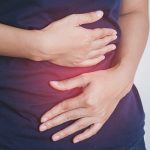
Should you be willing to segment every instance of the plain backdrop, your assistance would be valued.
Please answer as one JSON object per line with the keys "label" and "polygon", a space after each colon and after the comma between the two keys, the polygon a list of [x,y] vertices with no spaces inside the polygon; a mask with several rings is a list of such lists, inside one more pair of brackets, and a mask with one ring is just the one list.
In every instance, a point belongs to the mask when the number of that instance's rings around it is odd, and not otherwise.
{"label": "plain backdrop", "polygon": [[[147,150],[150,150],[150,37],[149,35],[149,39],[145,50],[139,65],[135,78],[135,83],[137,87],[141,97],[145,112],[146,116],[146,120],[145,131],[146,132],[145,137],[146,144]],[[150,4],[149,2],[149,6],[150,8]],[[150,16],[150,12],[149,10],[149,14]]]}

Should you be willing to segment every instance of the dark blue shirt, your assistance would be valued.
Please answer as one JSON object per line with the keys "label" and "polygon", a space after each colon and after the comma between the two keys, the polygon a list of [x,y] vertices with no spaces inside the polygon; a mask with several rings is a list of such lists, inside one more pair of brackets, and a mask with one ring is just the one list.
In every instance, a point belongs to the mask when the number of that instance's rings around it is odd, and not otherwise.
{"label": "dark blue shirt", "polygon": [[[91,150],[103,150],[105,149],[116,150],[120,147],[132,144],[140,137],[144,135],[144,114],[140,98],[137,90],[135,86],[133,86],[131,91],[123,98],[111,116],[100,131],[94,136],[84,141],[74,145],[71,140],[76,135],[82,131],[80,131],[57,142],[52,142],[50,139],[51,135],[56,132],[72,123],[73,121],[68,122],[44,132],[39,132],[38,128],[40,124],[40,116],[55,105],[63,100],[76,96],[83,91],[79,88],[75,88],[71,90],[63,91],[58,91],[49,86],[48,83],[51,80],[61,80],[73,77],[83,73],[88,72],[105,69],[109,68],[115,54],[115,51],[106,54],[106,59],[94,66],[81,68],[79,67],[66,67],[57,65],[46,61],[36,62],[26,59],[8,57],[0,56],[0,149],[7,150],[84,150],[82,149]],[[41,29],[53,22],[73,13],[83,13],[98,10],[103,10],[105,14],[103,18],[93,23],[82,25],[84,27],[93,29],[99,27],[107,27],[116,29],[118,32],[118,39],[114,43],[118,44],[121,37],[121,32],[118,22],[121,0],[12,0],[14,1],[6,0],[0,0],[0,23],[6,24],[12,26],[29,30],[34,29]]]}

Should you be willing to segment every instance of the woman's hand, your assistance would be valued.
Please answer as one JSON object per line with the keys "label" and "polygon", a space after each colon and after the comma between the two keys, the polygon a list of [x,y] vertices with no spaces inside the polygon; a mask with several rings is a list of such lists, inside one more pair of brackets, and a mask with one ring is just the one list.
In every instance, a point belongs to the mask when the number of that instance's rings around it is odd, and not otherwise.
{"label": "woman's hand", "polygon": [[94,22],[102,18],[103,14],[102,10],[97,12],[93,12],[82,14],[72,14],[52,23],[43,29],[37,32],[37,36],[39,39],[38,46],[40,43],[37,60],[48,60],[53,63],[64,66],[77,67],[82,67],[91,66],[96,64],[103,60],[105,58],[104,54],[115,49],[117,47],[113,44],[108,44],[113,41],[117,38],[116,33],[116,31],[112,29],[105,28],[87,29],[80,26],[81,24],[85,24]]}
{"label": "woman's hand", "polygon": [[71,89],[77,87],[84,87],[83,93],[82,93],[76,97],[65,100],[55,106],[42,116],[41,120],[42,124],[40,126],[40,131],[44,131],[59,125],[68,121],[78,119],[74,123],[62,130],[52,136],[53,140],[56,141],[87,127],[90,127],[82,133],[76,136],[73,141],[75,143],[81,141],[90,137],[97,133],[108,119],[115,109],[120,100],[129,92],[132,86],[133,79],[127,75],[128,73],[118,66],[115,66],[107,70],[103,70],[87,73],[82,74],[73,78],[58,82],[52,81],[50,83],[51,86],[58,90],[66,90]]}

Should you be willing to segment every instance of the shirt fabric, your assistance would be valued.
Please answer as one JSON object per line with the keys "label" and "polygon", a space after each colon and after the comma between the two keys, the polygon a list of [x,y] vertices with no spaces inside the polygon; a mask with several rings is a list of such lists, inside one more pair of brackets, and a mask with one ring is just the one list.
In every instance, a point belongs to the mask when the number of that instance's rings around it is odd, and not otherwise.
{"label": "shirt fabric", "polygon": [[[47,61],[38,62],[26,59],[11,57],[0,56],[0,148],[4,150],[81,150],[85,149],[88,150],[119,150],[119,148],[130,145],[136,142],[140,137],[144,135],[144,113],[140,97],[135,85],[133,85],[132,89],[125,97],[121,99],[115,110],[99,132],[94,136],[84,141],[74,144],[72,142],[72,138],[83,130],[77,132],[59,141],[55,142],[50,140],[52,134],[74,122],[70,121],[44,132],[39,132],[40,116],[58,103],[66,99],[76,96],[82,92],[82,88],[75,88],[70,90],[60,91],[57,90],[48,85],[49,81],[56,80],[62,80],[74,77],[83,73],[106,69],[109,68],[116,52],[115,50],[106,54],[106,59],[99,63],[90,67],[72,67],[60,66]],[[117,30],[118,34],[118,39],[112,42],[118,45],[121,35],[121,31],[118,23],[118,19],[120,11],[121,0],[12,0],[14,1],[6,0],[0,0],[0,23],[1,23],[19,28],[31,30],[34,29],[41,29],[53,22],[71,14],[76,13],[84,13],[99,10],[104,10],[104,18],[93,23],[81,25],[86,28],[92,29],[100,27],[108,27]]]}

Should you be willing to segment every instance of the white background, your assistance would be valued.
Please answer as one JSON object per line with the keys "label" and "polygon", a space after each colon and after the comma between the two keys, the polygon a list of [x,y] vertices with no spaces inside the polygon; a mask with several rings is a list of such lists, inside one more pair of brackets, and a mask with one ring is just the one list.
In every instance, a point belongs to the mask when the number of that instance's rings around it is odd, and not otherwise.
{"label": "white background", "polygon": [[[135,79],[135,83],[137,87],[139,92],[142,99],[142,101],[146,115],[146,124],[145,129],[146,133],[145,138],[147,150],[150,150],[150,36],[149,38],[146,49],[145,50],[143,55],[139,66],[137,71]],[[150,7],[150,2],[149,5]]]}

